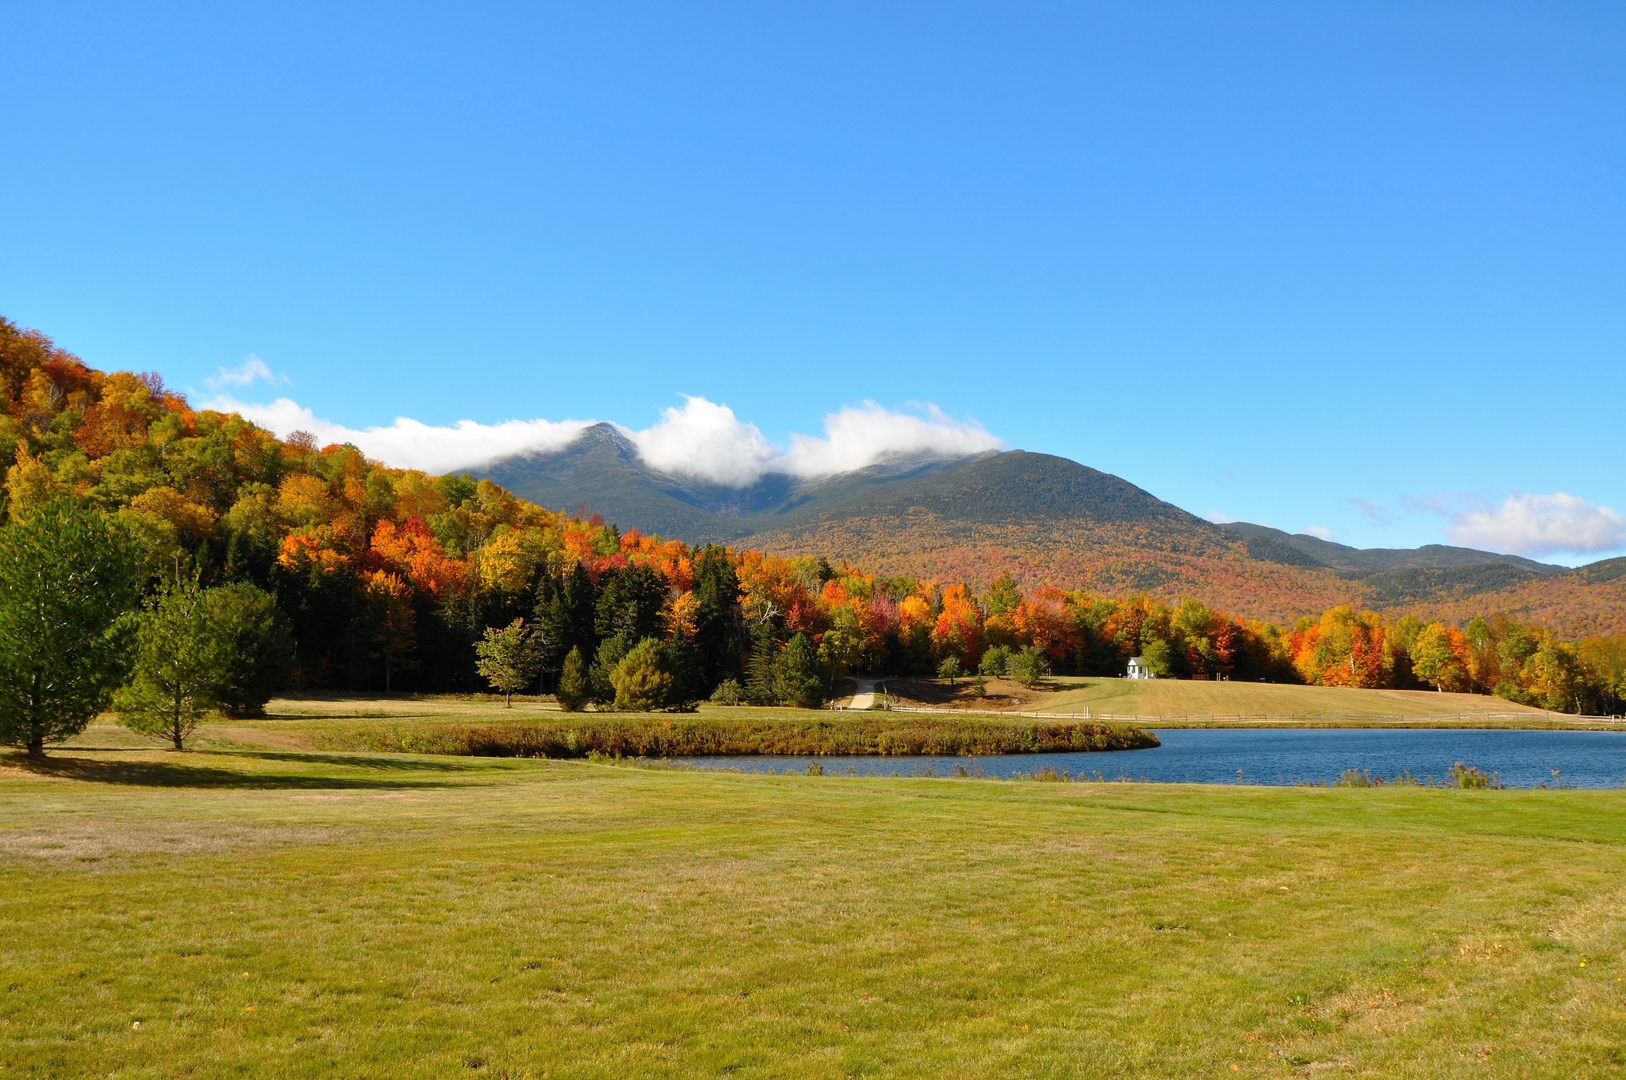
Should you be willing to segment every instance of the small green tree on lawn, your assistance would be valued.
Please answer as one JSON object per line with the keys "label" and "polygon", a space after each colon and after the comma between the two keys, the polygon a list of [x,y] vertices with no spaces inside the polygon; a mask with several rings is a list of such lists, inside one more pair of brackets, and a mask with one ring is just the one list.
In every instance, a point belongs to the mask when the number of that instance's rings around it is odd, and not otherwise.
{"label": "small green tree on lawn", "polygon": [[631,650],[634,643],[624,634],[618,633],[602,640],[598,645],[593,663],[588,669],[587,680],[589,698],[594,704],[604,706],[612,704],[616,695],[613,679],[614,672],[620,663]]}
{"label": "small green tree on lawn", "polygon": [[1036,646],[1029,645],[1009,657],[1008,664],[1010,677],[1024,686],[1031,689],[1044,679],[1049,673],[1049,662],[1043,651]]}
{"label": "small green tree on lawn", "polygon": [[1002,678],[1006,676],[1008,663],[1011,656],[1011,651],[1007,646],[997,645],[988,649],[983,655],[980,661],[978,670],[981,675],[991,678]]}
{"label": "small green tree on lawn", "polygon": [[947,679],[951,687],[955,685],[955,681],[963,672],[962,664],[957,656],[950,656],[943,659],[939,665],[938,670],[939,677]]}
{"label": "small green tree on lawn", "polygon": [[541,659],[541,642],[519,617],[505,628],[487,628],[483,640],[475,643],[478,672],[497,690],[505,694],[505,707],[511,707],[511,694],[535,681]]}
{"label": "small green tree on lawn", "polygon": [[169,740],[178,751],[203,717],[221,706],[221,692],[231,671],[231,647],[218,617],[218,605],[194,582],[175,582],[158,593],[137,620],[131,681],[114,696],[113,705],[122,724],[138,733]]}
{"label": "small green tree on lawn", "polygon": [[710,699],[713,703],[731,706],[737,706],[741,701],[743,694],[743,690],[738,681],[732,678],[722,680],[714,690]]}

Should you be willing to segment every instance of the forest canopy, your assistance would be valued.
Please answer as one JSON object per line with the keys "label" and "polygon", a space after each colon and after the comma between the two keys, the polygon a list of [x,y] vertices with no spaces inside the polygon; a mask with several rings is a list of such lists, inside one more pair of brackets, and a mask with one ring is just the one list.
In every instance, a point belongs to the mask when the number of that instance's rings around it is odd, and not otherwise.
{"label": "forest canopy", "polygon": [[889,578],[823,560],[676,542],[521,500],[490,481],[391,468],[348,445],[319,446],[307,433],[279,439],[238,415],[194,409],[153,374],[98,372],[39,334],[0,319],[0,442],[9,454],[0,513],[11,523],[66,499],[95,514],[130,540],[140,573],[135,606],[184,581],[196,588],[253,587],[273,599],[280,677],[294,688],[483,692],[482,645],[509,628],[534,643],[534,665],[518,667],[539,693],[563,690],[561,701],[681,709],[715,694],[755,703],[817,704],[834,680],[853,672],[924,674],[986,670],[988,657],[1038,656],[1057,674],[1120,675],[1132,655],[1161,675],[1483,692],[1566,712],[1619,711],[1626,688],[1626,638],[1561,642],[1544,629],[1489,612],[1457,625],[1409,616],[1394,622],[1343,606],[1285,628],[1232,616],[1189,599],[1177,604],[1051,588],[1024,589],[1007,575],[988,583]]}

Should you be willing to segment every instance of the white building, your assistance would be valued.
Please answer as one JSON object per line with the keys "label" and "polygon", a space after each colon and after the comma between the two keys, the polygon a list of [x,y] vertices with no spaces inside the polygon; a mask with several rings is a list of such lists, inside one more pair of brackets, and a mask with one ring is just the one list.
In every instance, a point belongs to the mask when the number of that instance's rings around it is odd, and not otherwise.
{"label": "white building", "polygon": [[1156,675],[1148,668],[1143,657],[1133,657],[1128,661],[1127,679],[1153,679]]}

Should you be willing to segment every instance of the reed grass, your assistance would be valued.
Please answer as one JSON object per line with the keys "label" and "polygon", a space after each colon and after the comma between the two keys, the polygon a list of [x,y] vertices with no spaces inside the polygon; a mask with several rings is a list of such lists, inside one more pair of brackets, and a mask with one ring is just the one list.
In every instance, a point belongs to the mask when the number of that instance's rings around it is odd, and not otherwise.
{"label": "reed grass", "polygon": [[736,714],[613,715],[577,714],[560,721],[423,725],[408,723],[363,726],[312,733],[315,744],[323,748],[468,756],[569,758],[595,755],[656,758],[755,755],[984,755],[1141,749],[1160,745],[1154,735],[1131,726],[1105,723],[1025,721],[986,717],[934,717],[862,713],[843,715],[809,712],[799,716]]}

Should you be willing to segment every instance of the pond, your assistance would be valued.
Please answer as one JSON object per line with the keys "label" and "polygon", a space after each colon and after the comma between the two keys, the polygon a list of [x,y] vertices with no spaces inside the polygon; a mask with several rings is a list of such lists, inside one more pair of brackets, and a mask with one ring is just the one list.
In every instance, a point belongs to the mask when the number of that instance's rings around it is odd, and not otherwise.
{"label": "pond", "polygon": [[1621,787],[1626,781],[1626,731],[1485,730],[1443,729],[1152,729],[1163,744],[1159,748],[1105,753],[1024,754],[983,757],[735,757],[683,759],[694,766],[757,772],[804,772],[815,761],[828,773],[864,776],[956,775],[956,765],[973,775],[1007,778],[1049,767],[1077,778],[1128,779],[1158,782],[1288,784],[1334,782],[1345,769],[1358,769],[1388,781],[1407,772],[1414,778],[1443,781],[1457,762],[1497,774],[1504,787]]}

